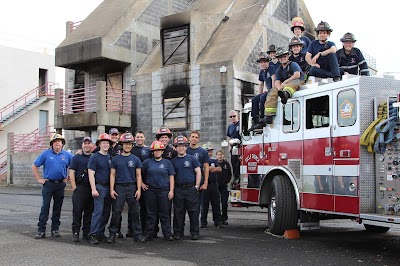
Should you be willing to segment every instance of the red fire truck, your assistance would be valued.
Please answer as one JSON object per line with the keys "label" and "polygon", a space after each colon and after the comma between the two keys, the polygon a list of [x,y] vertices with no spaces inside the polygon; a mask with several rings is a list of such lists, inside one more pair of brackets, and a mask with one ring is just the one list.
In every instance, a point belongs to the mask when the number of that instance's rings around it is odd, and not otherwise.
{"label": "red fire truck", "polygon": [[[241,159],[240,176],[240,189],[231,191],[231,202],[234,207],[257,206],[268,208],[268,227],[273,234],[283,234],[285,230],[294,229],[307,230],[319,228],[319,221],[326,219],[352,219],[364,224],[366,230],[377,232],[385,232],[392,227],[400,228],[400,144],[399,105],[400,81],[389,77],[375,77],[353,76],[338,82],[316,82],[304,85],[284,106],[278,101],[277,112],[273,124],[268,125],[258,132],[249,132],[251,117],[251,103],[246,104],[241,114],[241,126],[242,138],[237,145]],[[360,145],[360,137],[378,117],[389,116],[389,110],[392,117],[395,110],[396,118],[391,120],[393,131],[384,133],[374,133],[375,139],[382,140],[378,146],[383,150],[380,154],[368,151],[367,147]]]}

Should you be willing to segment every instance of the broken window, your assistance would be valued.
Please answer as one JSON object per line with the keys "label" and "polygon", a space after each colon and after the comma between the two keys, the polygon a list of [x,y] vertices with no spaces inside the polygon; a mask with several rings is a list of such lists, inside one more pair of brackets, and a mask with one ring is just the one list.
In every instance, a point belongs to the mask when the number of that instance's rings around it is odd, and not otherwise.
{"label": "broken window", "polygon": [[185,130],[189,128],[188,111],[189,101],[189,97],[190,89],[188,85],[174,85],[169,87],[164,91],[163,98],[163,124],[167,127],[172,130]]}
{"label": "broken window", "polygon": [[161,31],[162,45],[162,49],[163,65],[168,65],[180,63],[186,63],[190,62],[189,36],[189,25],[188,25],[178,27],[169,29],[164,29]]}

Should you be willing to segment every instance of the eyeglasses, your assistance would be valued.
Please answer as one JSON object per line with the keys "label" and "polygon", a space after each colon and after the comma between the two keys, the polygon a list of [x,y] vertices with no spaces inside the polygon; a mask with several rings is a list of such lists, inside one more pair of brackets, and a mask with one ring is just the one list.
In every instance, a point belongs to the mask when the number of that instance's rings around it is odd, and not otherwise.
{"label": "eyeglasses", "polygon": [[228,116],[231,118],[236,117],[236,115],[232,115],[234,116]]}

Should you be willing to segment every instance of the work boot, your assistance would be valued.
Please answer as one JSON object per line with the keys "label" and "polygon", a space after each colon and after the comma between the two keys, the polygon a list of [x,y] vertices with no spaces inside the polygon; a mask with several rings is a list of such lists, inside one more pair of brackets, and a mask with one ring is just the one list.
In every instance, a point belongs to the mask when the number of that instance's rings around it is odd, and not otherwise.
{"label": "work boot", "polygon": [[89,235],[88,239],[89,243],[90,244],[92,245],[99,244],[99,241],[96,235],[92,234],[93,235]]}
{"label": "work boot", "polygon": [[338,77],[334,77],[333,80],[335,82],[341,81],[342,80],[341,76],[336,76]]}
{"label": "work boot", "polygon": [[110,244],[115,243],[115,241],[116,235],[114,234],[110,234],[109,238],[107,239],[107,243]]}
{"label": "work boot", "polygon": [[283,125],[291,125],[291,121],[290,121],[285,118],[283,118]]}
{"label": "work boot", "polygon": [[35,235],[35,239],[41,239],[45,238],[45,233],[43,232],[39,232]]}
{"label": "work boot", "polygon": [[79,233],[78,232],[74,232],[73,234],[73,238],[72,236],[74,242],[79,242]]}
{"label": "work boot", "polygon": [[133,237],[133,233],[130,229],[126,234],[125,237],[129,238],[128,237],[130,238]]}
{"label": "work boot", "polygon": [[61,236],[58,230],[55,230],[51,232],[51,236],[55,238],[59,238]]}
{"label": "work boot", "polygon": [[179,234],[174,234],[174,239],[176,240],[180,240],[182,236]]}
{"label": "work boot", "polygon": [[167,241],[174,241],[174,237],[171,235],[170,235],[163,238]]}
{"label": "work boot", "polygon": [[116,233],[116,237],[119,238],[123,238],[124,237],[122,233],[120,231]]}
{"label": "work boot", "polygon": [[199,235],[195,234],[193,235],[192,236],[192,240],[198,240],[199,239]]}
{"label": "work boot", "polygon": [[223,220],[222,223],[224,225],[228,225],[228,222],[225,220]]}
{"label": "work boot", "polygon": [[253,131],[254,130],[256,125],[258,124],[259,118],[260,117],[255,116],[257,117],[253,117],[252,120],[252,124],[249,130],[249,131]]}
{"label": "work boot", "polygon": [[135,242],[142,243],[146,241],[146,238],[143,236],[139,236],[135,239],[134,240]]}
{"label": "work boot", "polygon": [[279,92],[278,90],[278,94],[281,99],[281,103],[284,104],[286,104],[288,99],[290,98],[290,94],[286,91],[284,91],[280,90]]}

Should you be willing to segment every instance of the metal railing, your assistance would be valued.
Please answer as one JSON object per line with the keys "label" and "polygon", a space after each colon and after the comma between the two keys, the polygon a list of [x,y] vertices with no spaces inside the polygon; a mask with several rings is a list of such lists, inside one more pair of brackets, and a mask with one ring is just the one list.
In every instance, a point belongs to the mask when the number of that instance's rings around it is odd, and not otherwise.
{"label": "metal railing", "polygon": [[58,87],[58,83],[51,82],[35,88],[21,96],[6,106],[0,109],[0,126],[5,120],[10,118],[43,96],[54,96],[54,92],[56,87]]}
{"label": "metal railing", "polygon": [[6,149],[0,152],[0,176],[1,176],[7,172],[7,149]]}
{"label": "metal railing", "polygon": [[64,114],[69,114],[83,112],[94,112],[97,110],[96,93],[96,86],[91,87],[74,89],[71,93],[61,92],[60,94],[60,98],[58,99],[60,108],[60,113],[66,115]]}
{"label": "metal railing", "polygon": [[109,111],[121,111],[127,113],[131,113],[131,105],[132,93],[130,90],[126,90],[117,88],[110,87],[106,87],[106,110]]}
{"label": "metal railing", "polygon": [[48,127],[40,131],[37,129],[30,133],[26,134],[11,134],[10,139],[10,145],[12,153],[21,152],[25,152],[40,151],[49,148],[49,140],[52,134],[55,134],[49,131],[51,126]]}

